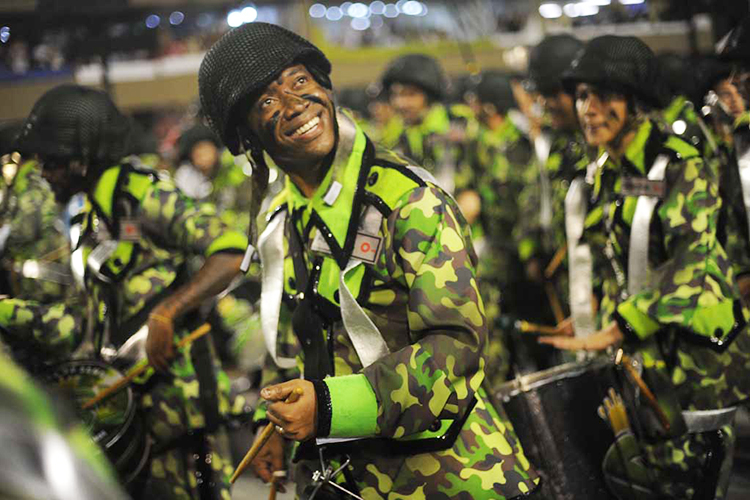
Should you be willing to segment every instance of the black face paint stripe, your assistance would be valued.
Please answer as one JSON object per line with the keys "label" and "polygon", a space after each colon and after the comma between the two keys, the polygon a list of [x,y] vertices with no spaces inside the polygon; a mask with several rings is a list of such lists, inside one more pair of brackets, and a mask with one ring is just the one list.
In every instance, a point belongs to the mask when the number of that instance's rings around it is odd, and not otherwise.
{"label": "black face paint stripe", "polygon": [[321,98],[316,95],[312,94],[302,94],[304,95],[300,96],[302,98],[310,101],[325,107],[325,103],[324,102]]}
{"label": "black face paint stripe", "polygon": [[268,136],[272,137],[277,125],[281,115],[280,111],[276,111],[273,115],[264,125],[265,131]]}

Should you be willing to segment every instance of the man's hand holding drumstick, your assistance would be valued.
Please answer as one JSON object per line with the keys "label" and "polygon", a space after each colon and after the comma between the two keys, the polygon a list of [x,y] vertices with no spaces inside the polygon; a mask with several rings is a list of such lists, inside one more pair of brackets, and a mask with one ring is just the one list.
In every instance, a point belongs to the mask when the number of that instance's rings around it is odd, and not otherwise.
{"label": "man's hand holding drumstick", "polygon": [[[317,401],[315,391],[312,383],[301,378],[264,388],[259,395],[268,402],[267,417],[277,430],[260,451],[252,463],[253,471],[266,483],[272,482],[274,472],[284,469],[284,444],[283,437],[300,441],[304,441],[314,437],[317,429]],[[291,403],[286,402],[289,397],[298,387],[302,392],[297,400]],[[278,484],[279,491],[284,492],[283,486]],[[260,437],[260,431],[256,436],[256,442]]]}

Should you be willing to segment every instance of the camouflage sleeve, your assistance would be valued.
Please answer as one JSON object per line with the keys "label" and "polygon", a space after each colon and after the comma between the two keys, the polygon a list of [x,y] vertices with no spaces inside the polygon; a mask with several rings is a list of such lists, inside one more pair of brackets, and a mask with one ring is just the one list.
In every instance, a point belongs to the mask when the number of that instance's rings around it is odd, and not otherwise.
{"label": "camouflage sleeve", "polygon": [[148,190],[141,205],[142,209],[141,216],[145,232],[164,247],[183,250],[207,257],[221,251],[231,251],[244,252],[247,246],[247,239],[245,235],[229,229],[218,216],[214,205],[195,201],[182,194],[171,182],[159,181]]}
{"label": "camouflage sleeve", "polygon": [[436,187],[423,187],[410,192],[389,217],[387,223],[387,234],[394,235],[389,243],[400,272],[409,290],[408,323],[414,343],[375,362],[363,371],[377,398],[377,434],[396,438],[427,430],[438,418],[450,419],[460,417],[472,400],[484,376],[483,351],[487,336],[487,324],[475,277],[475,258],[454,202]]}
{"label": "camouflage sleeve", "polygon": [[4,340],[10,344],[20,346],[27,346],[37,352],[45,359],[62,359],[70,355],[81,342],[84,330],[84,306],[78,302],[43,304],[34,301],[14,299],[0,300],[0,325],[3,330]]}
{"label": "camouflage sleeve", "polygon": [[732,269],[726,254],[716,238],[717,223],[721,202],[715,177],[700,158],[693,158],[670,166],[667,171],[668,194],[657,209],[667,259],[654,270],[652,281],[656,286],[632,296],[618,306],[617,312],[628,328],[642,339],[647,337],[666,325],[673,325],[705,337],[722,337],[732,330],[735,322],[734,304],[738,294],[733,285]]}
{"label": "camouflage sleeve", "polygon": [[24,247],[35,243],[40,239],[54,232],[54,224],[58,216],[58,212],[53,195],[49,189],[45,189],[38,185],[34,179],[30,179],[29,183],[23,191],[18,194],[18,206],[11,222],[12,231],[8,238],[7,247],[12,248]]}

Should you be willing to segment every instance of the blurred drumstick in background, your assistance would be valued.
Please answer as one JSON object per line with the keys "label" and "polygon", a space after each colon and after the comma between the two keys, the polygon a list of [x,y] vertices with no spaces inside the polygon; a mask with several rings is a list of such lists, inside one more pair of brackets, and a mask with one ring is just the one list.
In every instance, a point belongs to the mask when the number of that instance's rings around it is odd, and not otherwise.
{"label": "blurred drumstick in background", "polygon": [[645,383],[633,366],[633,360],[621,350],[618,353],[618,360],[625,369],[644,395],[649,405],[655,412],[660,422],[666,431],[669,431],[671,426],[668,418],[659,404],[657,399]]}
{"label": "blurred drumstick in background", "polygon": [[550,261],[544,272],[544,277],[549,280],[553,277],[559,267],[562,263],[567,253],[567,246],[562,246],[564,247],[559,248]]}
{"label": "blurred drumstick in background", "polygon": [[276,500],[278,485],[281,482],[286,478],[286,471],[274,471],[271,483],[271,488],[269,494],[268,500]]}
{"label": "blurred drumstick in background", "polygon": [[[241,473],[247,468],[257,455],[262,448],[271,437],[275,431],[275,425],[269,422],[263,430],[259,437],[246,454],[230,479],[230,483],[234,483]],[[296,402],[303,393],[303,389],[300,387],[296,387],[289,395],[285,401],[287,404]]]}
{"label": "blurred drumstick in background", "polygon": [[518,320],[515,322],[515,326],[521,333],[536,333],[546,335],[568,335],[565,333],[561,333],[558,327],[538,324],[529,322],[524,320]]}
{"label": "blurred drumstick in background", "polygon": [[[150,365],[148,359],[143,359],[130,369],[125,376],[109,387],[100,392],[83,404],[82,409],[87,409],[119,391],[129,384],[134,379],[143,373]],[[177,343],[177,349],[183,348],[209,332],[212,327],[207,323],[205,323]]]}

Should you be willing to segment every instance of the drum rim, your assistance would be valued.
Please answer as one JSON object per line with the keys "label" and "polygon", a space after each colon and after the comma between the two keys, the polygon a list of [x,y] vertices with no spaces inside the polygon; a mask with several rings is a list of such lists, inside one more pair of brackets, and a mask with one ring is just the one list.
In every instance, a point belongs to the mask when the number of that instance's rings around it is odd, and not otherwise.
{"label": "drum rim", "polygon": [[598,356],[582,362],[574,361],[555,366],[547,369],[516,377],[516,378],[502,384],[495,393],[495,396],[501,400],[515,396],[561,380],[574,377],[588,371],[615,365],[614,361],[610,355]]}
{"label": "drum rim", "polygon": [[[118,431],[105,443],[99,443],[105,450],[109,449],[123,437],[128,429],[130,428],[135,417],[136,407],[132,387],[126,386],[123,390],[127,393],[128,399],[126,410],[126,419],[119,427]],[[44,378],[51,380],[54,375],[66,367],[73,366],[95,366],[107,370],[113,370],[122,377],[125,376],[118,369],[100,360],[94,360],[79,359],[75,360],[70,360],[59,363],[53,366],[50,375]],[[93,438],[95,434],[93,425],[90,432]]]}

